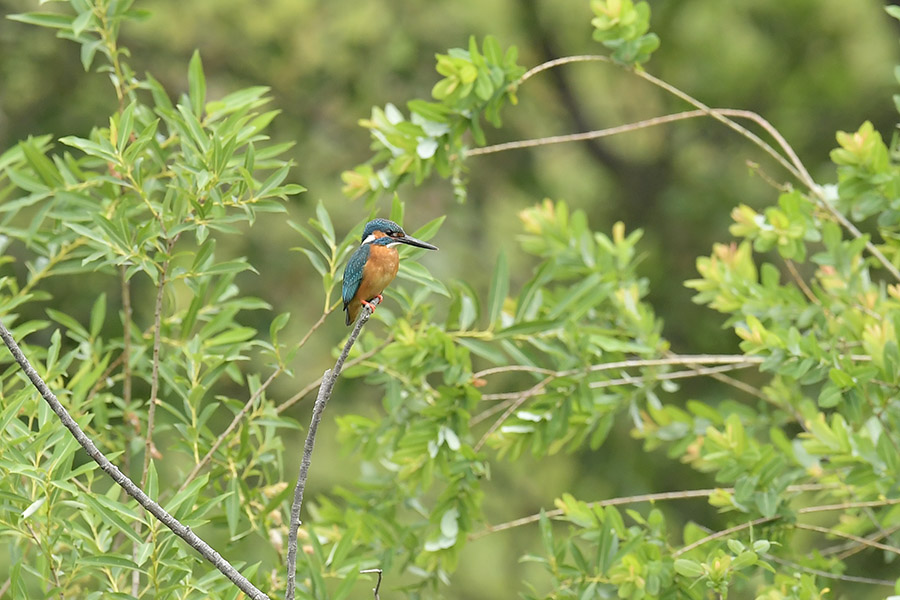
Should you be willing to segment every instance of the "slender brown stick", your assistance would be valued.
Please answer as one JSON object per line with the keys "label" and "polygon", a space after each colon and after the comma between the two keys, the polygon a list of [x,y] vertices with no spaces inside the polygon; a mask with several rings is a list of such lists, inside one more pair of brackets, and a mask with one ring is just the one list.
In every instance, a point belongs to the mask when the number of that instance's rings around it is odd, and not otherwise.
{"label": "slender brown stick", "polygon": [[[145,449],[141,479],[141,486],[145,486],[152,453],[154,449],[153,442],[153,435],[155,424],[156,405],[158,400],[159,380],[159,358],[161,342],[161,320],[162,306],[169,265],[169,261],[165,260],[159,278],[154,311],[154,334],[152,350],[151,387],[145,441]],[[173,244],[170,240],[168,247],[168,253],[172,250]]]}
{"label": "slender brown stick", "polygon": [[780,516],[763,517],[731,527],[727,529],[716,532],[685,546],[672,553],[672,558],[677,558],[693,549],[709,542],[758,525],[778,520]]}
{"label": "slender brown stick", "polygon": [[[120,284],[123,312],[123,352],[117,360],[121,360],[123,368],[122,399],[127,411],[131,409],[132,395],[132,381],[131,358],[132,344],[131,333],[133,312],[131,302],[130,284],[127,278],[127,268],[123,264],[120,268]],[[136,568],[132,573],[131,590],[132,596],[139,597],[141,573]],[[125,471],[130,471],[131,456],[130,444],[125,444]],[[132,560],[137,561],[138,545],[134,544],[132,548]],[[139,535],[141,531],[141,522],[135,522],[134,528]],[[131,440],[131,434],[126,434],[127,440]],[[102,377],[98,382],[105,381]],[[99,389],[96,384],[94,389]]]}
{"label": "slender brown stick", "polygon": [[708,116],[703,110],[691,110],[647,119],[613,127],[581,133],[561,135],[515,141],[469,149],[465,153],[466,157],[491,154],[506,151],[563,143],[568,143],[602,138],[626,133],[682,120]]}
{"label": "slender brown stick", "polygon": [[[294,600],[296,581],[296,567],[297,541],[302,503],[318,427],[323,413],[333,391],[334,386],[352,347],[372,313],[370,306],[364,305],[357,321],[333,369],[326,370],[322,377],[322,382],[319,388],[304,446],[304,450],[291,509],[289,529],[287,561],[287,581],[286,600]],[[377,298],[372,301],[376,306],[381,301]]]}
{"label": "slender brown stick", "polygon": [[791,525],[797,529],[813,531],[847,539],[863,545],[878,549],[895,554],[900,555],[900,548],[884,544],[862,537],[828,528],[810,524],[795,523]]}
{"label": "slender brown stick", "polygon": [[[643,382],[653,382],[680,379],[703,376],[714,376],[721,373],[754,366],[760,361],[752,360],[740,363],[726,364],[714,367],[705,367],[665,373],[649,376],[633,376],[627,375],[621,378],[592,382],[588,385],[592,389],[598,389],[622,385],[636,385]],[[548,383],[560,375],[550,375],[541,382],[528,390],[517,392],[508,392],[482,395],[481,400],[508,400],[505,403],[492,407],[473,417],[471,423],[476,424],[508,406],[510,407],[484,436],[489,436],[526,400],[530,397],[544,393],[544,389]],[[476,452],[481,446],[486,438],[482,439],[475,447]]]}
{"label": "slender brown stick", "polygon": [[858,583],[874,585],[893,586],[896,582],[892,580],[884,580],[858,576],[838,574],[808,567],[799,564],[770,554],[763,554],[764,558],[768,561],[774,562],[790,568],[812,574],[823,578],[854,583]]}
{"label": "slender brown stick", "polygon": [[[862,551],[866,547],[863,545],[848,542],[849,546],[843,548],[837,556],[838,559],[843,561],[852,556]],[[895,525],[888,529],[882,529],[865,537],[868,539],[875,541],[885,538],[900,530],[900,525]],[[824,551],[821,554],[826,555]]]}
{"label": "slender brown stick", "polygon": [[0,321],[0,335],[13,357],[34,386],[62,422],[88,454],[106,473],[144,508],[193,548],[205,559],[212,564],[252,600],[267,600],[268,596],[254,586],[217,552],[208,544],[192,532],[190,528],[182,524],[137,486],[112,463],[105,456],[72,418],[27,359],[4,324]]}
{"label": "slender brown stick", "polygon": [[627,368],[676,365],[713,364],[759,363],[764,361],[764,357],[739,355],[714,355],[703,354],[699,355],[674,355],[665,358],[647,359],[635,359],[595,364],[584,368],[561,371],[556,371],[525,365],[515,365],[490,368],[474,373],[473,378],[480,378],[495,374],[514,371],[525,371],[558,377],[567,377],[583,373],[590,373]]}
{"label": "slender brown stick", "polygon": [[[710,489],[688,490],[646,494],[601,500],[587,503],[588,507],[601,507],[670,500],[677,500],[707,497],[720,490],[729,493],[733,493],[735,488],[708,488]],[[539,513],[495,525],[489,525],[483,530],[469,535],[470,540],[478,539],[489,534],[537,522],[541,519]],[[797,484],[789,486],[786,491],[792,493],[799,493],[829,489],[837,486],[829,484]],[[544,510],[545,515],[550,518],[563,515],[564,511],[560,509]]]}
{"label": "slender brown stick", "polygon": [[[616,498],[588,503],[589,507],[601,507],[660,501],[688,499],[702,497],[708,497],[720,489],[730,493],[733,492],[733,488],[713,488],[709,489],[690,490],[645,494],[633,496]],[[469,535],[468,540],[473,541],[490,534],[540,521],[540,514],[535,514],[495,525],[489,525],[484,529]],[[564,511],[559,508],[543,512],[546,517],[550,518],[563,515]]]}
{"label": "slender brown stick", "polygon": [[873,501],[847,502],[837,504],[806,507],[798,509],[798,514],[802,514],[833,511],[838,510],[845,510],[857,508],[868,508],[889,506],[893,505],[900,504],[900,498],[887,499]]}

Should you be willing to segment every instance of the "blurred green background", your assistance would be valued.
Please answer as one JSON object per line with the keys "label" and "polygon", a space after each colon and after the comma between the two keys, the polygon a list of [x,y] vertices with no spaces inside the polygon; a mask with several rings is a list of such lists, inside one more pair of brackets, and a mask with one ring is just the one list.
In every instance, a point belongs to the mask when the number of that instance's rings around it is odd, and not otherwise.
{"label": "blurred green background", "polygon": [[[150,0],[135,3],[153,14],[145,22],[127,24],[119,42],[130,49],[136,73],[150,72],[174,93],[187,90],[186,64],[195,47],[202,53],[210,99],[249,85],[270,85],[279,116],[272,131],[279,141],[294,140],[292,179],[310,189],[289,207],[289,218],[305,223],[319,198],[325,202],[340,233],[363,221],[364,204],[341,196],[340,173],[369,158],[368,133],[356,124],[375,106],[428,97],[435,81],[434,54],[489,34],[520,49],[520,63],[528,67],[558,56],[599,52],[592,39],[587,0],[285,0],[193,2]],[[449,182],[434,180],[421,187],[400,189],[407,204],[406,225],[412,229],[443,213],[448,221],[435,241],[442,250],[422,260],[440,279],[467,279],[486,294],[494,257],[504,248],[511,259],[513,294],[530,274],[530,265],[517,251],[518,211],[549,196],[586,211],[595,230],[608,231],[616,220],[645,230],[643,271],[651,281],[651,299],[665,323],[664,332],[677,352],[733,351],[736,342],[717,316],[693,305],[682,281],[695,276],[694,261],[716,241],[728,241],[729,212],[740,202],[758,207],[774,201],[777,191],[746,162],[758,163],[766,176],[782,183],[786,176],[758,150],[712,120],[697,119],[598,141],[500,153],[469,160],[469,202],[456,204]],[[897,24],[878,2],[833,0],[652,1],[652,26],[663,41],[646,70],[713,106],[758,111],[783,133],[820,184],[836,180],[828,158],[836,130],[854,130],[867,118],[889,139],[895,123],[893,65],[898,62]],[[107,75],[83,72],[77,46],[40,29],[2,19],[0,23],[0,151],[31,134],[86,135],[93,126],[103,126],[116,107]],[[535,512],[566,490],[585,500],[711,485],[707,479],[658,457],[661,468],[634,462],[642,458],[624,420],[599,452],[496,467],[486,491],[489,520],[496,523]],[[588,62],[546,72],[521,87],[518,106],[505,109],[503,131],[486,130],[490,143],[598,129],[686,109],[685,105],[620,69]],[[242,277],[243,290],[293,314],[289,334],[301,336],[321,313],[322,299],[317,276],[301,253],[286,251],[301,241],[282,216],[270,216],[245,235],[231,237],[228,252],[248,256],[261,273]],[[465,551],[452,593],[457,598],[514,597],[518,582],[539,569],[514,562],[533,531],[513,531],[483,538]],[[330,365],[332,349],[346,332],[342,316],[332,315],[296,360],[296,378],[280,378],[273,394],[286,399]],[[309,484],[312,495],[354,475],[356,466],[334,446],[334,422],[325,418]],[[330,411],[377,411],[378,393],[344,380]],[[713,512],[699,501],[684,504],[681,519],[697,518],[714,525]],[[37,9],[38,1],[0,0],[0,15]],[[92,292],[60,280],[71,303],[91,303]],[[686,391],[694,398],[719,398],[722,389],[696,383]],[[292,415],[305,424],[310,406],[301,402]],[[381,200],[381,215],[387,215],[389,199]],[[285,478],[292,481],[298,453]],[[251,324],[265,331],[266,321]]]}

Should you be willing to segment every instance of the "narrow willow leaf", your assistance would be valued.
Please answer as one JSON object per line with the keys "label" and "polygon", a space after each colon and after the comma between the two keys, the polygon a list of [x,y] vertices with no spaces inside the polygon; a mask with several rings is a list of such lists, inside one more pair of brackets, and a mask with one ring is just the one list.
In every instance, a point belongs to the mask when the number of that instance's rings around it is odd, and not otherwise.
{"label": "narrow willow leaf", "polygon": [[500,314],[509,289],[509,273],[507,260],[504,252],[500,252],[495,268],[488,300],[488,325],[491,326],[496,322]]}
{"label": "narrow willow leaf", "polygon": [[189,96],[193,113],[198,119],[202,117],[203,106],[206,98],[206,85],[202,62],[200,56],[199,51],[195,50],[190,60],[188,73],[189,89]]}

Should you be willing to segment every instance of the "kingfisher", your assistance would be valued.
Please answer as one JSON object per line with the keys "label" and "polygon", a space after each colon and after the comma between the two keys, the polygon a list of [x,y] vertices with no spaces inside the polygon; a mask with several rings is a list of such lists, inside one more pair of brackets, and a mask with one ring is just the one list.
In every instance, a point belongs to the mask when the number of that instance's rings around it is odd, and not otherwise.
{"label": "kingfisher", "polygon": [[346,314],[345,322],[348,326],[355,321],[360,309],[364,304],[374,313],[375,307],[371,300],[377,299],[379,303],[383,300],[382,292],[397,274],[399,266],[399,256],[396,246],[402,244],[433,250],[439,249],[435,246],[406,234],[398,224],[387,219],[379,218],[368,222],[363,231],[360,247],[352,254],[344,271],[342,289],[343,309]]}

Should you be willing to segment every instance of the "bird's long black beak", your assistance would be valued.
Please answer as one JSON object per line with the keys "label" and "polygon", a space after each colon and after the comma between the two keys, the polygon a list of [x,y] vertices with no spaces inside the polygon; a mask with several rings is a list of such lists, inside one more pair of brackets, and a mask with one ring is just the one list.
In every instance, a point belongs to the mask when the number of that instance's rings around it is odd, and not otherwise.
{"label": "bird's long black beak", "polygon": [[413,246],[427,249],[432,250],[439,250],[436,246],[408,235],[403,235],[405,236],[396,238],[396,242],[397,241]]}

